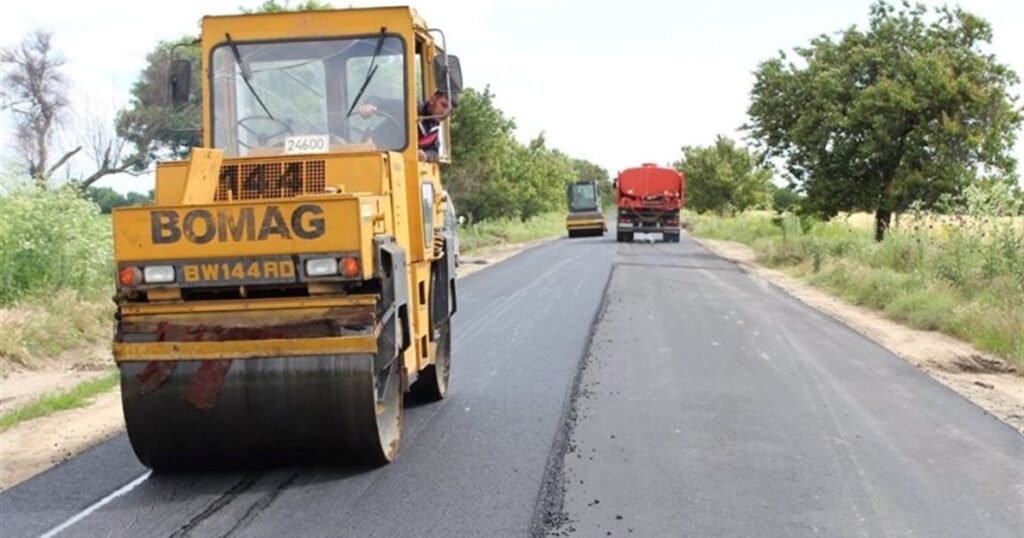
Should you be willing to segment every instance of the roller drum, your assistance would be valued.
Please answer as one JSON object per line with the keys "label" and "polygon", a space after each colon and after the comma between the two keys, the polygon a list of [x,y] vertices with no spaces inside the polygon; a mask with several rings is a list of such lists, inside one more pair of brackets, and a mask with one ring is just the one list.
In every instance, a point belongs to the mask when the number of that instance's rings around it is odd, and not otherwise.
{"label": "roller drum", "polygon": [[398,454],[402,417],[402,385],[393,346],[381,346],[390,353],[267,358],[226,361],[202,360],[120,363],[122,399],[127,429],[133,449],[142,463],[156,470],[232,466],[272,465],[311,460],[333,462],[388,463]]}

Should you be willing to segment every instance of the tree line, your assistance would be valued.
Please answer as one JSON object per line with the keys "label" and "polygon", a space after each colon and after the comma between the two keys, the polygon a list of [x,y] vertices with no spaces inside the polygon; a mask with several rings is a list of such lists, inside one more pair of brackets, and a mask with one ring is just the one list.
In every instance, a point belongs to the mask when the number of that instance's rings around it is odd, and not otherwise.
{"label": "tree line", "polygon": [[[1010,155],[1022,123],[1022,111],[1011,89],[1020,82],[1016,73],[982,48],[993,39],[989,22],[960,8],[938,7],[931,11],[921,4],[894,6],[881,0],[871,6],[867,29],[850,27],[834,35],[822,34],[794,50],[795,59],[783,52],[757,66],[748,112],[750,120],[743,128],[752,144],[748,149],[721,137],[710,147],[683,147],[684,157],[675,165],[688,174],[691,209],[721,212],[766,206],[770,197],[803,213],[827,219],[841,212],[867,211],[875,215],[876,239],[882,240],[893,215],[913,207],[940,210],[954,205],[970,186],[979,186],[1021,198],[1015,159]],[[790,184],[785,190],[774,187],[769,180],[777,169]]]}
{"label": "tree line", "polygon": [[[882,239],[893,215],[912,207],[936,209],[961,196],[967,187],[981,185],[1021,195],[1012,149],[1022,124],[1022,111],[1012,90],[1020,83],[1016,73],[983,49],[993,40],[990,23],[962,9],[903,4],[897,7],[881,0],[871,6],[868,26],[815,37],[808,43],[758,64],[743,131],[750,146],[721,136],[707,146],[685,146],[674,166],[688,175],[688,206],[695,211],[730,212],[759,207],[773,207],[828,219],[840,212],[866,211],[875,214],[877,238]],[[4,77],[4,106],[15,115],[16,144],[30,174],[42,184],[80,150],[91,154],[96,170],[78,180],[83,188],[111,172],[148,170],[156,159],[183,158],[190,147],[200,145],[200,85],[194,85],[191,105],[179,109],[168,105],[166,73],[172,57],[192,58],[198,79],[199,58],[194,36],[157,44],[147,58],[147,65],[132,89],[130,105],[116,114],[114,134],[98,128],[88,142],[63,153],[51,151],[52,135],[67,114],[67,83],[48,34],[36,32],[18,47],[3,50],[3,61],[13,66]],[[445,183],[460,210],[476,220],[504,217],[526,218],[564,206],[566,184],[577,179],[598,179],[607,193],[608,173],[601,166],[550,147],[542,133],[522,144],[515,137],[515,121],[495,106],[491,88],[467,89],[451,120],[454,163],[445,167]],[[255,11],[326,8],[330,5],[313,0],[291,7],[269,0]],[[775,187],[773,177],[785,178],[787,187]]]}

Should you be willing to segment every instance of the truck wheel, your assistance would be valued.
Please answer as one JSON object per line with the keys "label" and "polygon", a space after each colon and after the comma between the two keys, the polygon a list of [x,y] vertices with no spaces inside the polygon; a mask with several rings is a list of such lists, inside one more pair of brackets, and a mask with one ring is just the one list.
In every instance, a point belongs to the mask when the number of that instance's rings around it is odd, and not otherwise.
{"label": "truck wheel", "polygon": [[664,238],[666,242],[673,243],[678,243],[680,240],[680,233],[664,233]]}
{"label": "truck wheel", "polygon": [[424,401],[433,402],[445,398],[448,392],[451,357],[451,329],[450,320],[440,329],[441,334],[437,341],[437,350],[436,363],[421,371],[417,381],[412,388],[415,396]]}

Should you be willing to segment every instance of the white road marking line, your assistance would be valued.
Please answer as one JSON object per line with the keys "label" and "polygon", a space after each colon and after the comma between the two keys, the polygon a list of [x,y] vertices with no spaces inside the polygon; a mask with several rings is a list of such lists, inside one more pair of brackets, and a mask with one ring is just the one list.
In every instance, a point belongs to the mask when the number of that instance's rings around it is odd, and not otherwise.
{"label": "white road marking line", "polygon": [[152,470],[147,472],[98,501],[51,530],[40,536],[40,538],[52,538],[117,498],[126,494],[150,477]]}

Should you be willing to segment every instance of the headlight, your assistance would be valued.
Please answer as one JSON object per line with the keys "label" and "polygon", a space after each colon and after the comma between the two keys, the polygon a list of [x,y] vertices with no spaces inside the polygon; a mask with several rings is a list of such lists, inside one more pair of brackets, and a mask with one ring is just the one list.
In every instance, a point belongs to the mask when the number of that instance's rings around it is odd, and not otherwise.
{"label": "headlight", "polygon": [[143,281],[147,284],[170,283],[175,281],[175,272],[173,266],[167,265],[160,266],[146,266],[143,270]]}
{"label": "headlight", "polygon": [[313,277],[332,276],[338,274],[338,260],[335,258],[315,258],[306,260],[305,265],[306,276]]}

